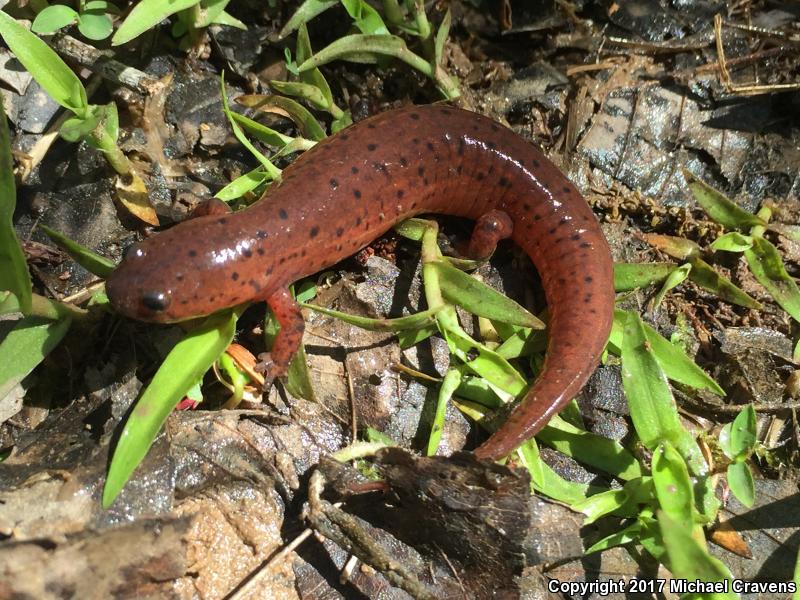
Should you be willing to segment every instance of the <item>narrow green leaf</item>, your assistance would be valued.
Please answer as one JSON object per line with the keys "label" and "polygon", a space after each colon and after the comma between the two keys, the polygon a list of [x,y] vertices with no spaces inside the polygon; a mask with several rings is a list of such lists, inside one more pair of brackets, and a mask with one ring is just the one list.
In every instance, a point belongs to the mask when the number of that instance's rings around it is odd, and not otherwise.
{"label": "narrow green leaf", "polygon": [[692,269],[692,264],[683,264],[675,269],[668,275],[659,291],[653,299],[653,307],[657,308],[663,300],[667,292],[681,284],[689,275]]}
{"label": "narrow green leaf", "polygon": [[301,73],[306,70],[319,67],[335,60],[348,60],[354,62],[364,62],[371,59],[375,60],[380,56],[392,57],[402,61],[429,77],[434,77],[435,74],[431,65],[422,58],[408,49],[403,39],[393,35],[373,35],[353,34],[338,39],[298,66]]}
{"label": "narrow green leaf", "polygon": [[443,260],[429,263],[438,277],[442,293],[447,300],[462,307],[469,312],[476,315],[518,326],[539,329],[544,329],[544,325],[540,320],[516,302],[471,276],[453,267]]}
{"label": "narrow green leaf", "polygon": [[237,316],[236,310],[228,310],[209,317],[196,329],[188,333],[169,353],[148,386],[144,391],[126,421],[113,455],[103,493],[103,506],[107,508],[113,502],[149,449],[170,413],[187,392],[204,374],[224,351],[233,338]]}
{"label": "narrow green leaf", "polygon": [[213,19],[209,24],[209,25],[213,24],[222,25],[239,29],[243,30],[247,30],[247,26],[240,20],[235,18],[226,11],[223,11]]}
{"label": "narrow green leaf", "polygon": [[447,406],[455,391],[459,387],[461,380],[461,374],[458,369],[450,368],[446,373],[438,392],[436,408],[427,445],[426,455],[431,456],[435,455],[439,447],[444,426]]}
{"label": "narrow green leaf", "polygon": [[277,148],[281,148],[292,142],[294,138],[283,134],[252,119],[243,115],[231,111],[230,116],[254,137],[263,143]]}
{"label": "narrow green leaf", "polygon": [[599,468],[623,480],[631,480],[642,476],[641,466],[634,455],[627,450],[618,442],[580,429],[556,416],[536,435],[539,441],[552,447],[560,452],[577,460],[582,463]]}
{"label": "narrow green leaf", "polygon": [[78,14],[75,10],[68,6],[64,5],[54,4],[47,7],[37,14],[31,26],[31,31],[38,34],[47,35],[76,22]]}
{"label": "narrow green leaf", "polygon": [[108,259],[95,253],[70,239],[66,236],[44,225],[40,225],[40,228],[61,248],[65,251],[79,264],[88,271],[101,278],[106,278],[116,268],[116,264]]}
{"label": "narrow green leaf", "polygon": [[73,72],[50,47],[33,33],[29,31],[7,14],[0,10],[0,35],[17,58],[49,96],[62,106],[81,116],[88,107],[85,91],[81,82]]}
{"label": "narrow green leaf", "polygon": [[692,268],[688,278],[701,287],[713,293],[722,299],[728,302],[749,308],[759,310],[763,307],[761,304],[732,283],[730,280],[719,274],[707,263],[700,258],[696,258],[691,261]]}
{"label": "narrow green leaf", "polygon": [[707,468],[695,440],[682,426],[679,420],[677,409],[664,373],[654,355],[652,344],[648,339],[644,326],[638,314],[632,312],[627,315],[621,349],[623,386],[627,397],[633,424],[642,442],[647,448],[654,450],[664,441],[670,442],[681,454],[691,466],[694,474],[706,473]]}
{"label": "narrow green leaf", "polygon": [[452,18],[450,8],[448,8],[437,32],[435,40],[435,46],[434,59],[435,65],[442,65],[442,59],[444,47],[450,30]]}
{"label": "narrow green leaf", "polygon": [[270,108],[277,108],[281,114],[286,113],[296,123],[305,137],[317,141],[325,139],[326,135],[318,121],[307,109],[297,102],[289,98],[275,95],[248,95],[237,98],[238,103],[265,112],[270,112]]}
{"label": "narrow green leaf", "polygon": [[683,175],[697,202],[713,220],[728,228],[739,229],[757,225],[766,226],[765,222],[756,216],[742,209],[723,194],[699,179],[694,174],[683,168]]}
{"label": "narrow green leaf", "polygon": [[734,459],[743,459],[749,456],[752,452],[755,446],[757,439],[757,430],[756,415],[752,404],[747,404],[733,421],[730,433],[730,449]]}
{"label": "narrow green leaf", "polygon": [[622,489],[615,489],[595,494],[580,502],[572,505],[571,508],[586,515],[583,525],[588,525],[607,515],[612,514],[619,516],[634,516],[638,513],[639,505],[652,502],[655,492],[653,481],[651,477],[640,477],[626,483]]}
{"label": "narrow green leaf", "polygon": [[403,317],[393,318],[369,318],[350,314],[307,303],[300,303],[303,308],[308,308],[315,311],[338,319],[355,326],[371,331],[378,331],[397,332],[418,329],[435,325],[435,314],[442,309],[431,309]]}
{"label": "narrow green leaf", "polygon": [[312,84],[301,82],[290,82],[275,80],[270,80],[270,86],[278,92],[288,96],[298,97],[307,101],[315,107],[321,110],[327,110],[330,106],[328,100],[320,89]]}
{"label": "narrow green leaf", "polygon": [[585,556],[596,552],[603,551],[619,546],[638,541],[641,538],[642,524],[637,521],[617,532],[611,534],[594,543],[585,552]]}
{"label": "narrow green leaf", "polygon": [[743,505],[749,508],[752,507],[755,501],[755,487],[751,471],[746,462],[734,462],[729,465],[727,469],[727,474],[728,484],[732,493]]}
{"label": "narrow green leaf", "polygon": [[[681,523],[676,522],[663,512],[659,511],[658,520],[662,537],[668,555],[670,570],[675,577],[692,581],[699,580],[705,582],[721,582],[732,579],[731,574],[722,562],[709,554]],[[738,600],[738,596],[734,592],[704,593],[703,598],[709,600]]]}
{"label": "narrow green leaf", "polygon": [[716,239],[710,246],[712,250],[716,251],[739,252],[743,252],[752,246],[752,237],[735,231],[723,235]]}
{"label": "narrow green leaf", "polygon": [[16,203],[16,191],[13,170],[13,164],[9,131],[2,100],[0,100],[0,291],[11,291],[18,301],[21,312],[26,313],[31,310],[32,296],[32,285],[25,256],[13,225],[13,219]]}
{"label": "narrow green leaf", "polygon": [[281,30],[279,34],[279,38],[284,38],[301,26],[328,9],[339,4],[339,0],[305,0]]}
{"label": "narrow green leaf", "polygon": [[614,263],[614,287],[617,292],[621,292],[628,291],[640,288],[663,281],[669,274],[677,268],[677,265],[673,263]]}
{"label": "narrow green leaf", "polygon": [[216,193],[214,197],[227,202],[239,198],[270,180],[269,175],[263,171],[263,167],[260,166],[234,180]]}
{"label": "narrow green leaf", "polygon": [[[298,73],[300,81],[315,86],[326,100],[326,106],[331,107],[334,105],[332,92],[325,78],[319,69],[310,69],[302,73]],[[296,49],[296,59],[298,63],[302,63],[313,55],[312,49],[306,25],[303,23],[298,30]]]}
{"label": "narrow green leaf", "polygon": [[800,290],[795,282],[786,271],[781,257],[775,246],[765,239],[760,237],[753,237],[753,246],[744,253],[750,270],[759,282],[765,287],[776,302],[797,321],[800,322]]}
{"label": "narrow green leaf", "polygon": [[654,452],[652,462],[652,475],[656,493],[661,509],[672,519],[688,529],[693,528],[695,521],[694,493],[686,463],[676,449],[668,442],[662,442]]}
{"label": "narrow green leaf", "polygon": [[[724,390],[678,347],[672,344],[649,325],[643,323],[646,337],[655,358],[661,368],[669,379],[698,389],[705,389],[721,396],[725,395]],[[609,346],[615,353],[620,354],[623,341],[625,324],[630,312],[617,309],[614,314],[614,318],[611,335],[609,341]]]}
{"label": "narrow green leaf", "polygon": [[25,378],[54,349],[67,333],[72,320],[66,317],[53,321],[36,317],[24,317],[17,321],[9,333],[0,343],[0,398],[4,398],[12,388]]}
{"label": "narrow green leaf", "polygon": [[341,2],[354,22],[355,26],[364,34],[375,35],[388,35],[389,32],[378,12],[364,0],[341,0]]}
{"label": "narrow green leaf", "polygon": [[185,10],[200,3],[200,0],[142,0],[136,4],[118,29],[112,39],[112,46],[117,46],[128,42],[155,26],[168,17],[180,11]]}

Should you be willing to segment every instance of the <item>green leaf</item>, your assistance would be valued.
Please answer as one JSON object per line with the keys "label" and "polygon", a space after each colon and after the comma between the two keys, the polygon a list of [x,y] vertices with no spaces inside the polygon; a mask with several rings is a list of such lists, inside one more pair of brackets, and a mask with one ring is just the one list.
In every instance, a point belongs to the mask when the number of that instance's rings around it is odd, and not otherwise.
{"label": "green leaf", "polygon": [[735,229],[740,229],[758,225],[766,226],[765,222],[757,216],[742,209],[723,194],[699,179],[687,170],[683,168],[683,175],[697,202],[713,220],[728,228]]}
{"label": "green leaf", "polygon": [[748,457],[752,452],[755,446],[757,439],[757,430],[756,415],[752,404],[748,404],[737,416],[734,420],[730,432],[730,450],[732,454],[731,458],[735,460],[742,460]]}
{"label": "green leaf", "polygon": [[618,442],[589,432],[581,429],[556,416],[536,435],[539,441],[582,463],[599,468],[621,479],[626,480],[634,479],[642,476],[641,467],[635,456],[628,451]]}
{"label": "green leaf", "polygon": [[620,292],[628,291],[640,288],[663,281],[669,274],[677,268],[677,265],[673,263],[614,263],[614,283],[615,291]]}
{"label": "green leaf", "polygon": [[446,373],[438,392],[435,414],[432,422],[432,426],[426,450],[426,455],[431,456],[435,455],[439,447],[444,426],[447,406],[455,391],[459,386],[461,382],[461,373],[458,369],[450,368]]}
{"label": "green leaf", "polygon": [[302,63],[298,67],[301,73],[307,70],[321,66],[335,60],[347,60],[353,62],[376,62],[378,57],[383,56],[393,57],[402,61],[429,77],[433,78],[435,74],[432,67],[425,60],[408,49],[404,40],[398,36],[390,35],[375,35],[353,34],[338,39]]}
{"label": "green leaf", "polygon": [[752,247],[753,241],[751,236],[734,231],[723,235],[716,239],[710,246],[713,251],[743,252],[751,247]]}
{"label": "green leaf", "polygon": [[694,439],[681,425],[675,403],[671,393],[664,373],[654,355],[652,344],[647,337],[644,326],[638,314],[630,312],[626,319],[621,350],[623,387],[627,398],[633,423],[641,441],[649,449],[654,450],[663,442],[669,442],[677,449],[690,465],[694,474],[703,474],[708,469]]}
{"label": "green leaf", "polygon": [[279,38],[284,38],[298,28],[323,12],[328,9],[339,4],[339,0],[305,0],[281,30],[279,34]]}
{"label": "green leaf", "polygon": [[744,253],[750,269],[761,285],[765,287],[776,302],[797,321],[800,322],[800,290],[795,282],[786,271],[781,257],[775,246],[765,239],[760,237],[753,237],[753,246]]}
{"label": "green leaf", "polygon": [[[296,72],[302,82],[315,86],[321,93],[325,99],[328,107],[332,107],[334,105],[332,92],[326,80],[319,69],[310,69],[302,73]],[[298,29],[298,33],[296,46],[297,62],[303,62],[313,55],[306,25],[302,24]]]}
{"label": "green leaf", "polygon": [[441,65],[444,46],[448,37],[452,19],[450,8],[448,8],[437,32],[435,42],[434,61],[435,65]]}
{"label": "green leaf", "polygon": [[431,309],[403,317],[393,318],[371,318],[358,316],[311,304],[300,302],[301,306],[338,319],[366,330],[373,331],[400,332],[428,327],[435,324],[435,315],[442,308]]}
{"label": "green leaf", "polygon": [[231,111],[230,116],[254,137],[263,143],[281,149],[296,139],[285,135],[243,115]]}
{"label": "green leaf", "polygon": [[22,317],[14,326],[5,338],[0,343],[0,398],[4,398],[9,393],[11,389],[21,381],[57,346],[69,329],[72,320],[67,317],[54,321],[42,319],[38,317]]}
{"label": "green leaf", "polygon": [[245,194],[255,189],[259,186],[270,180],[268,174],[264,172],[263,167],[260,166],[239,177],[217,192],[214,197],[227,202],[241,197]]}
{"label": "green leaf", "polygon": [[657,308],[663,300],[664,297],[668,291],[681,284],[689,275],[692,269],[692,264],[685,264],[676,268],[668,275],[659,291],[653,299],[653,307]]}
{"label": "green leaf", "polygon": [[78,24],[78,28],[82,35],[88,39],[93,40],[102,40],[108,37],[113,32],[113,24],[111,18],[105,14],[98,14],[91,12],[84,12],[79,15]]}
{"label": "green leaf", "polygon": [[611,534],[594,543],[585,551],[585,555],[609,549],[634,542],[638,542],[641,537],[642,529],[642,524],[637,521],[617,532]]}
{"label": "green leaf", "polygon": [[692,269],[688,278],[701,287],[713,293],[722,299],[728,302],[749,308],[760,310],[762,305],[739,288],[733,284],[730,280],[719,274],[707,263],[698,257],[691,260]]}
{"label": "green leaf", "polygon": [[76,21],[78,14],[75,10],[68,6],[55,4],[48,6],[38,13],[31,26],[31,30],[35,33],[45,35],[50,34],[62,28],[72,24]]}
{"label": "green leaf", "polygon": [[279,92],[288,96],[299,97],[305,100],[315,107],[321,110],[328,110],[330,107],[328,100],[320,89],[313,84],[300,82],[289,82],[272,80],[269,85]]}
{"label": "green leaf", "polygon": [[580,502],[572,505],[571,508],[586,515],[583,525],[588,525],[607,515],[613,514],[620,516],[632,516],[637,513],[639,504],[650,503],[655,495],[654,483],[651,477],[640,477],[626,483],[622,489],[614,489],[595,494]]}
{"label": "green leaf", "polygon": [[734,462],[729,465],[727,469],[727,477],[729,486],[731,491],[738,500],[745,506],[749,508],[752,507],[755,501],[755,487],[753,478],[749,467],[746,462]]}
{"label": "green leaf", "polygon": [[187,392],[204,374],[225,350],[233,338],[237,316],[236,310],[227,310],[208,317],[198,328],[188,333],[169,353],[148,386],[144,391],[126,421],[113,455],[103,493],[103,504],[105,508],[111,505],[149,449],[170,413]]}
{"label": "green leaf", "polygon": [[[669,379],[698,389],[705,389],[721,396],[725,395],[724,390],[678,347],[671,343],[647,324],[643,324],[646,337],[655,358],[661,368]],[[614,319],[608,347],[620,355],[623,341],[625,324],[631,312],[616,309],[614,315]]]}
{"label": "green leaf", "polygon": [[13,169],[9,131],[2,100],[0,100],[0,291],[10,291],[16,296],[21,312],[26,313],[31,310],[32,298],[32,285],[25,256],[13,225],[13,219],[16,203],[16,192]]}
{"label": "green leaf", "polygon": [[[720,582],[732,579],[731,574],[722,562],[712,556],[708,552],[686,529],[683,525],[670,518],[666,513],[659,511],[658,518],[661,533],[668,557],[670,570],[675,577],[692,581],[699,580],[705,582]],[[738,600],[738,596],[734,592],[720,593],[703,594],[704,600]]]}
{"label": "green leaf", "polygon": [[106,278],[116,267],[115,263],[106,258],[95,253],[70,239],[66,236],[44,225],[38,226],[61,248],[67,252],[75,261],[88,271],[101,278]]}
{"label": "green leaf", "polygon": [[60,105],[81,116],[89,108],[85,90],[80,80],[52,49],[33,33],[26,29],[6,13],[0,11],[0,35],[17,58],[47,94]]}
{"label": "green leaf", "polygon": [[117,46],[126,43],[152,28],[168,17],[180,11],[185,10],[199,4],[201,0],[142,0],[135,5],[112,38],[112,46]]}
{"label": "green leaf", "polygon": [[239,98],[238,102],[246,106],[265,112],[270,112],[271,107],[279,109],[279,114],[288,114],[291,119],[296,123],[305,137],[317,141],[325,139],[326,135],[324,131],[317,120],[307,109],[297,102],[289,98],[275,95],[259,96],[244,96]]}
{"label": "green leaf", "polygon": [[247,26],[240,20],[235,18],[226,11],[223,11],[213,19],[209,24],[213,24],[222,25],[239,29],[243,30],[247,30]]}
{"label": "green leaf", "polygon": [[100,121],[100,117],[95,111],[91,111],[86,117],[73,116],[65,120],[59,131],[62,138],[70,142],[76,142],[84,138],[87,138],[92,135]]}
{"label": "green leaf", "polygon": [[693,527],[695,520],[694,494],[692,484],[685,461],[674,447],[668,442],[662,442],[654,452],[652,462],[652,475],[657,498],[662,509],[668,516],[683,526],[689,528]]}
{"label": "green leaf", "polygon": [[341,2],[353,20],[355,25],[363,34],[376,35],[388,35],[389,32],[378,12],[371,6],[363,0],[341,0]]}
{"label": "green leaf", "polygon": [[471,276],[453,267],[443,260],[429,263],[439,280],[442,293],[447,300],[462,307],[469,312],[476,315],[518,326],[539,329],[543,329],[544,325],[540,320],[516,302]]}

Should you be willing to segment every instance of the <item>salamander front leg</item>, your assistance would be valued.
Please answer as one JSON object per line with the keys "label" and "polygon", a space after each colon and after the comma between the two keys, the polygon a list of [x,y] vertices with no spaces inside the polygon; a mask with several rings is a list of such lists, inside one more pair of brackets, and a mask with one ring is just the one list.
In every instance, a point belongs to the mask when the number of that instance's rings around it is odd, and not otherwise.
{"label": "salamander front leg", "polygon": [[467,255],[471,258],[477,260],[484,260],[489,258],[494,252],[499,241],[511,237],[513,230],[513,221],[508,214],[500,210],[492,210],[477,218],[470,240]]}
{"label": "salamander front leg", "polygon": [[280,327],[270,352],[259,354],[259,362],[256,366],[257,371],[264,373],[265,379],[263,388],[264,392],[268,391],[276,377],[282,377],[286,375],[290,364],[301,343],[304,330],[304,322],[299,306],[292,297],[288,289],[282,289],[265,300],[275,315]]}

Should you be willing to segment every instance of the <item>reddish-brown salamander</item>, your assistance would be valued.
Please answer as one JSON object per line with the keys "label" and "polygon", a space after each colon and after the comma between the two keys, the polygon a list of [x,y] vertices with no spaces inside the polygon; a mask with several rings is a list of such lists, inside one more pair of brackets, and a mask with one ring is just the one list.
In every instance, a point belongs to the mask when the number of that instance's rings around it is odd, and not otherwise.
{"label": "reddish-brown salamander", "polygon": [[477,220],[469,252],[477,257],[488,257],[499,239],[509,236],[529,254],[541,277],[550,313],[548,350],[542,373],[503,426],[475,451],[479,457],[498,459],[535,434],[580,390],[597,363],[610,331],[614,298],[611,254],[591,209],[565,176],[531,144],[486,117],[446,106],[420,106],[387,112],[359,123],[318,144],[292,164],[261,200],[239,213],[198,216],[133,246],[107,281],[108,298],[121,314],[145,321],[172,322],[203,315],[247,301],[266,300],[283,326],[271,352],[271,375],[282,375],[301,340],[304,320],[286,288],[291,282],[330,266],[359,250],[402,220],[421,213],[443,213]]}

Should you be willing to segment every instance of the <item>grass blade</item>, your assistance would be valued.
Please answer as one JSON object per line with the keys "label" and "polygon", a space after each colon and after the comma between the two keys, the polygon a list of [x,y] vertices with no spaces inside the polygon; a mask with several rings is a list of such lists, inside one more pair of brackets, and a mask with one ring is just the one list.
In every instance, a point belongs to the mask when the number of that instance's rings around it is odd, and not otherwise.
{"label": "grass blade", "polygon": [[112,46],[117,46],[126,43],[152,28],[168,17],[178,12],[199,4],[200,0],[141,0],[131,11],[120,26],[112,38]]}
{"label": "grass blade", "polygon": [[673,263],[614,263],[614,283],[615,291],[619,292],[630,291],[663,281],[671,273],[678,267]]}
{"label": "grass blade", "polygon": [[105,279],[116,267],[115,263],[104,257],[94,252],[72,240],[63,234],[52,229],[44,225],[39,226],[56,244],[70,255],[70,257],[88,271],[97,276]]}
{"label": "grass blade", "polygon": [[172,349],[139,399],[124,426],[112,458],[103,493],[103,505],[106,509],[113,502],[149,449],[170,413],[187,392],[204,374],[224,351],[234,337],[237,312],[233,310],[219,313],[207,318],[203,324],[189,333]]}
{"label": "grass blade", "polygon": [[794,280],[790,277],[785,268],[780,254],[773,244],[761,237],[754,237],[752,247],[744,252],[749,268],[761,285],[765,287],[776,302],[797,321],[800,322],[800,291]]}
{"label": "grass blade", "polygon": [[741,208],[717,190],[700,180],[688,170],[683,169],[683,175],[697,202],[713,220],[730,229],[742,229],[757,225],[766,226],[766,222]]}

